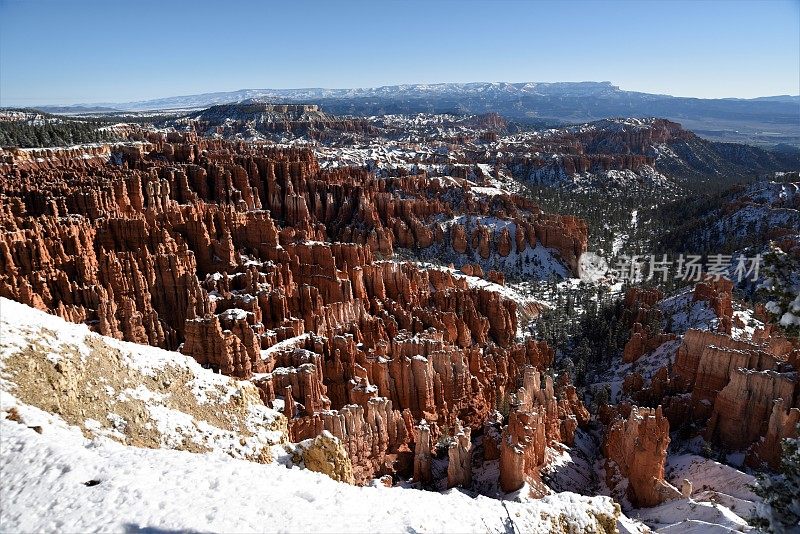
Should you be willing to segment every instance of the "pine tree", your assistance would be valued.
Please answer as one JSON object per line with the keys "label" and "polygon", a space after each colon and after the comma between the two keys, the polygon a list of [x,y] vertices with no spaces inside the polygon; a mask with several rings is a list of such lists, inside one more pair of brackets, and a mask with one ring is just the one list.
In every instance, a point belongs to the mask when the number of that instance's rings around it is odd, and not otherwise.
{"label": "pine tree", "polygon": [[758,505],[756,518],[751,519],[751,523],[768,531],[779,534],[791,532],[797,532],[800,527],[800,438],[784,439],[782,460],[780,473],[776,475],[759,474],[757,482],[752,488],[755,493],[764,500],[763,504]]}

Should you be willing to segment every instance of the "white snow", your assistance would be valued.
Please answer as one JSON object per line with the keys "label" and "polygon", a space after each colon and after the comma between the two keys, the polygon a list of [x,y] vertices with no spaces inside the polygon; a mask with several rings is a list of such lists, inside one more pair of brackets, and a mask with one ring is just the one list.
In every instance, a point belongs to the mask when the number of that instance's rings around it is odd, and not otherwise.
{"label": "white snow", "polygon": [[[90,343],[118,349],[122,365],[119,372],[131,371],[130,380],[148,377],[157,378],[162,391],[153,391],[143,383],[123,389],[116,395],[113,387],[107,385],[105,389],[109,396],[107,400],[98,398],[96,402],[105,402],[110,412],[104,418],[113,425],[111,430],[101,421],[84,416],[79,419],[85,429],[96,434],[114,437],[126,443],[130,442],[131,436],[120,433],[128,423],[121,414],[125,412],[122,404],[137,401],[145,402],[145,411],[127,417],[141,418],[145,428],[157,431],[151,438],[160,446],[173,448],[196,447],[240,457],[249,457],[283,439],[282,433],[274,428],[282,415],[263,405],[244,404],[247,409],[239,419],[235,414],[245,394],[244,388],[249,388],[253,396],[258,396],[252,384],[238,381],[203,368],[191,357],[154,347],[125,342],[91,333],[86,325],[69,323],[57,317],[4,298],[0,299],[0,371],[4,371],[6,360],[34,343],[55,347],[63,358],[72,353],[78,353],[82,360],[90,356]],[[7,408],[25,406],[16,398],[18,385],[8,373],[2,373],[0,380],[1,405]],[[214,402],[214,414],[236,428],[227,429],[209,424],[199,406]],[[185,376],[189,378],[186,392],[175,389],[180,385],[169,383],[171,377]],[[172,405],[171,398],[189,392],[182,400]],[[103,382],[111,377],[98,375],[97,379]]]}
{"label": "white snow", "polygon": [[693,301],[693,288],[689,287],[683,291],[660,302],[659,307],[664,314],[664,326],[666,330],[679,334],[683,334],[690,328],[715,331],[720,320],[706,301]]}
{"label": "white snow", "polygon": [[[615,235],[612,244],[612,256],[617,256],[621,251],[630,238],[630,233],[621,233]],[[629,229],[634,232],[638,224],[638,210],[632,210],[630,224]]]}
{"label": "white snow", "polygon": [[[72,325],[74,328],[63,328],[65,322],[59,318],[7,299],[0,296],[0,316],[3,322],[3,327],[0,331],[0,369],[2,369],[2,361],[7,357],[22,350],[29,345],[31,338],[51,350],[47,356],[53,363],[57,362],[66,348],[74,346],[79,350],[82,358],[89,356],[89,350],[83,342],[86,336],[90,331],[87,325]],[[41,329],[60,332],[58,336],[38,336]]]}
{"label": "white snow", "polygon": [[309,336],[308,332],[297,336],[288,338],[273,345],[266,349],[261,350],[260,353],[262,360],[269,360],[275,353],[284,351],[294,347],[296,347],[303,343]]}
{"label": "white snow", "polygon": [[508,285],[502,285],[492,282],[480,277],[468,275],[457,269],[439,265],[421,262],[414,262],[419,266],[428,269],[434,269],[450,273],[453,277],[464,279],[469,287],[498,293],[504,298],[512,300],[521,306],[534,303],[543,306],[547,306],[546,303],[524,296],[512,287]]}
{"label": "white snow", "polygon": [[734,468],[694,454],[669,455],[665,472],[667,480],[679,486],[685,478],[693,484],[692,498],[670,501],[651,509],[639,509],[629,513],[631,517],[642,521],[659,532],[715,532],[748,531],[753,529],[747,523],[746,519],[753,515],[756,504],[761,500],[747,487],[755,482],[755,478]]}
{"label": "white snow", "polygon": [[278,464],[256,464],[215,454],[195,454],[169,450],[126,447],[102,438],[89,442],[74,430],[58,425],[47,426],[41,435],[19,423],[2,420],[0,467],[2,471],[0,529],[7,532],[64,531],[68,532],[121,531],[322,532],[507,532],[512,522],[517,532],[548,533],[564,521],[576,532],[583,532],[596,521],[590,511],[613,517],[613,503],[606,497],[587,498],[569,492],[521,503],[500,501],[485,497],[472,498],[454,489],[443,494],[402,488],[357,487],[335,482],[323,475]]}
{"label": "white snow", "polygon": [[694,494],[706,490],[712,490],[725,493],[739,499],[755,502],[759,498],[747,487],[755,483],[755,477],[742,472],[730,466],[693,454],[670,455],[665,470],[666,477],[676,485],[683,479],[689,479],[693,484]]}
{"label": "white snow", "polygon": [[237,308],[231,308],[219,314],[220,319],[233,320],[242,320],[247,318],[248,312],[244,310]]}
{"label": "white snow", "polygon": [[793,313],[786,311],[782,316],[779,322],[781,326],[787,327],[795,325],[800,326],[800,316],[794,315]]}
{"label": "white snow", "polygon": [[728,533],[734,531],[746,532],[752,529],[746,521],[724,506],[708,502],[699,502],[689,499],[671,500],[657,507],[639,510],[635,513],[631,514],[633,518],[640,520],[658,532],[681,533],[686,532],[705,533]]}
{"label": "white snow", "polygon": [[638,372],[645,380],[645,384],[649,383],[653,376],[663,367],[668,366],[674,362],[677,349],[681,343],[681,340],[673,340],[664,343],[652,351],[645,354],[632,363],[624,363],[620,360],[613,365],[593,382],[593,389],[606,386],[610,387],[610,398],[612,402],[618,402],[621,398],[623,384],[626,376]]}

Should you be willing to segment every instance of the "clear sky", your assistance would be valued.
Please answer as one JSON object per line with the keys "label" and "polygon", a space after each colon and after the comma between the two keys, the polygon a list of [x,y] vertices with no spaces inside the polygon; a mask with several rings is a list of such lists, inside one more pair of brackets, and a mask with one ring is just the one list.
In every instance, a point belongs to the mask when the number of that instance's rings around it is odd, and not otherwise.
{"label": "clear sky", "polygon": [[0,0],[0,106],[117,102],[246,88],[363,87],[409,83],[489,81],[611,81],[624,89],[684,96],[711,97],[748,97],[800,93],[800,0],[673,2],[598,1],[532,2],[520,1],[324,1],[251,2],[245,1],[111,0]]}

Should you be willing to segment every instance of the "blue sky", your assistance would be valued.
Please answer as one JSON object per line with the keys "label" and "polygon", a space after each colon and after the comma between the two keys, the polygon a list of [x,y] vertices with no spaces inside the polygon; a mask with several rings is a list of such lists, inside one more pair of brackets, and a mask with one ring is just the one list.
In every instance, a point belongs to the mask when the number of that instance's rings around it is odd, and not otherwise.
{"label": "blue sky", "polygon": [[134,1],[0,0],[0,105],[64,104],[82,102],[116,102],[246,88],[361,87],[407,83],[490,81],[611,81],[624,89],[698,97],[747,97],[800,93],[800,0],[682,2],[599,2],[452,1],[426,2],[406,1],[282,2],[138,0]]}

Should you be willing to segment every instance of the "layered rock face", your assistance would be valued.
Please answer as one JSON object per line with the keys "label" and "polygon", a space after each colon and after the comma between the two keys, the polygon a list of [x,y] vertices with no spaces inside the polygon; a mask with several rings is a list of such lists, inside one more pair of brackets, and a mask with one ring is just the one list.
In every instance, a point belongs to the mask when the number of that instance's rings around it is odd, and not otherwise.
{"label": "layered rock face", "polygon": [[503,491],[508,492],[517,490],[526,482],[530,483],[534,491],[544,491],[539,476],[539,469],[545,464],[545,449],[550,443],[559,442],[572,446],[576,429],[588,423],[590,415],[577,396],[573,386],[563,386],[558,398],[555,393],[552,377],[547,376],[542,387],[542,377],[539,371],[530,366],[525,368],[523,375],[523,386],[512,395],[508,424],[502,431],[499,448],[500,468],[500,486]]}
{"label": "layered rock face", "polygon": [[[746,462],[753,467],[768,466],[776,470],[780,465],[781,439],[797,436],[797,423],[800,419],[800,405],[797,366],[799,352],[796,343],[778,334],[769,326],[751,333],[742,330],[744,326],[733,314],[732,283],[726,279],[715,280],[708,278],[696,284],[684,303],[690,306],[697,302],[706,302],[718,319],[716,331],[688,329],[680,342],[664,346],[662,353],[669,357],[668,351],[674,350],[674,360],[665,361],[663,367],[646,377],[636,372],[628,374],[623,380],[623,391],[631,401],[640,405],[659,406],[674,428],[685,430],[699,429],[705,439],[726,452],[744,452]],[[624,317],[633,327],[632,335],[624,350],[624,361],[629,362],[675,338],[672,334],[651,334],[641,325],[663,320],[662,309],[670,309],[659,292],[631,288],[625,298]],[[732,335],[733,325],[739,330]]]}
{"label": "layered rock face", "polygon": [[668,500],[681,498],[681,492],[664,480],[664,465],[670,440],[669,435],[669,422],[663,414],[660,406],[655,409],[633,407],[628,418],[617,417],[608,428],[603,446],[604,454],[606,458],[606,472],[607,484],[613,490],[624,487],[621,483],[626,478],[628,482],[624,494],[634,506],[655,506]]}
{"label": "layered rock face", "polygon": [[[782,411],[784,407],[784,400],[793,398],[796,386],[796,379],[791,373],[779,373],[771,370],[759,371],[738,367],[731,374],[729,381],[716,397],[713,410],[707,425],[706,436],[713,441],[718,441],[731,450],[741,450],[758,440],[764,433],[764,422],[768,421],[775,410]],[[793,413],[785,418],[797,419],[798,408],[794,408]]]}
{"label": "layered rock face", "polygon": [[760,467],[763,463],[768,465],[775,470],[780,469],[782,450],[782,440],[788,438],[798,438],[797,428],[800,423],[800,406],[787,409],[785,400],[781,398],[774,401],[767,426],[766,434],[748,450],[746,461],[751,467]]}
{"label": "layered rock face", "polygon": [[746,451],[748,463],[755,466],[764,462],[776,469],[780,463],[780,439],[797,436],[796,424],[800,417],[800,406],[796,358],[797,349],[784,338],[757,333],[753,337],[759,341],[736,340],[728,334],[689,329],[675,355],[675,363],[669,368],[665,366],[652,376],[649,386],[645,387],[642,375],[633,374],[626,378],[624,388],[633,399],[651,404],[662,404],[672,424],[678,427],[690,422],[704,428],[704,438],[728,451]]}
{"label": "layered rock face", "polygon": [[[41,167],[13,158],[5,164],[0,190],[0,294],[73,321],[86,323],[103,335],[180,351],[225,374],[254,381],[264,402],[282,407],[294,442],[329,433],[340,442],[352,461],[353,480],[362,483],[381,474],[413,473],[416,455],[424,466],[425,451],[414,428],[423,418],[431,425],[429,439],[437,439],[441,427],[480,430],[499,401],[513,392],[524,368],[543,369],[552,362],[553,352],[544,342],[516,342],[518,305],[492,288],[470,284],[465,276],[390,260],[395,249],[459,245],[441,219],[493,217],[520,231],[476,227],[463,235],[467,246],[500,254],[540,243],[553,249],[569,266],[576,263],[586,244],[585,222],[543,213],[527,199],[507,194],[478,199],[458,184],[420,174],[381,178],[353,167],[322,171],[310,151],[198,139],[192,134],[153,134],[149,143],[117,151],[109,164],[77,157],[66,167],[57,159]],[[559,422],[547,436],[555,441],[569,435],[575,424]],[[464,485],[467,475],[454,475],[454,482]],[[493,273],[492,280],[502,282],[502,273]],[[455,463],[465,456],[457,449]]]}
{"label": "layered rock face", "polygon": [[[675,427],[680,427],[690,422],[703,428],[705,438],[729,451],[748,451],[747,460],[752,466],[765,461],[773,467],[779,466],[780,438],[794,436],[796,431],[792,423],[800,417],[796,368],[798,351],[790,341],[773,333],[769,328],[754,332],[751,341],[732,337],[731,332],[733,325],[732,284],[729,280],[708,278],[695,285],[689,302],[706,302],[718,319],[718,332],[690,329],[685,334],[675,354],[674,365],[667,364],[650,376],[649,385],[641,374],[632,373],[625,377],[622,389],[633,401],[651,406],[662,405],[664,413]],[[627,323],[633,325],[631,337],[624,350],[624,361],[629,362],[675,338],[673,334],[651,334],[641,325],[661,321],[664,315],[660,309],[661,294],[657,291],[632,288],[626,295],[624,312]]]}
{"label": "layered rock face", "polygon": [[[507,164],[535,179],[547,176],[552,177],[611,171],[630,171],[636,173],[655,167],[659,156],[655,147],[666,144],[682,143],[696,138],[694,134],[681,128],[679,124],[663,119],[608,119],[578,127],[570,127],[560,130],[555,130],[536,139],[532,139],[526,146],[526,155],[516,154]],[[554,151],[558,156],[549,157]]]}

